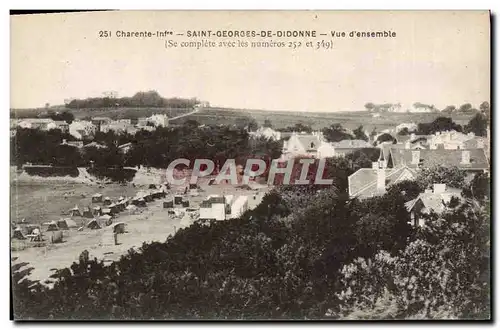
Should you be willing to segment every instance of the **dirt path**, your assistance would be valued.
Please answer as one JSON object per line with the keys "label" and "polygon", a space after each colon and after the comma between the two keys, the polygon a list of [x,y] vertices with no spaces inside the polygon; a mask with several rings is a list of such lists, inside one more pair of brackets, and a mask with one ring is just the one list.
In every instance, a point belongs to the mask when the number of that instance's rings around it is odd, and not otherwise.
{"label": "dirt path", "polygon": [[177,116],[172,118],[168,118],[168,121],[172,121],[177,119],[191,115],[192,115],[200,111],[201,110],[203,109],[201,108],[197,108],[197,109],[191,112]]}

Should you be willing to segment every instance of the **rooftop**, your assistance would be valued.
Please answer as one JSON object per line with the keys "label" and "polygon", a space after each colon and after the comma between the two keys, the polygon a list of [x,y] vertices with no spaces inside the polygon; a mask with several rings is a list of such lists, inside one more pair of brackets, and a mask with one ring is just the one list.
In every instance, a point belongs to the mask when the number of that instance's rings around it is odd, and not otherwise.
{"label": "rooftop", "polygon": [[[423,150],[418,150],[420,161],[420,167],[426,167],[428,168],[436,166],[443,166],[447,167],[456,166],[462,169],[489,169],[489,164],[484,149],[458,149],[454,150],[440,149],[425,149]],[[413,168],[418,167],[418,164],[412,164],[412,153],[416,150],[395,148],[391,148],[390,151],[394,167],[408,166]],[[462,162],[462,156],[464,151],[468,151],[470,154],[470,163],[466,164]]]}

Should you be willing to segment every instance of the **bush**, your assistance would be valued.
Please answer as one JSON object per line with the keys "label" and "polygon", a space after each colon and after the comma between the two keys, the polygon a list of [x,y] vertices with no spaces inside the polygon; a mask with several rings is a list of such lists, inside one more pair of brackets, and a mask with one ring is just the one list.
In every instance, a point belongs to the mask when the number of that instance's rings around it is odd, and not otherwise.
{"label": "bush", "polygon": [[136,173],[136,170],[132,169],[116,168],[112,168],[96,167],[94,168],[89,168],[88,173],[96,177],[100,180],[110,180],[114,182],[119,182],[119,183],[132,181]]}
{"label": "bush", "polygon": [[78,177],[79,175],[79,170],[75,167],[62,167],[40,166],[25,166],[24,168],[25,172],[32,176],[51,177],[65,177],[63,176]]}

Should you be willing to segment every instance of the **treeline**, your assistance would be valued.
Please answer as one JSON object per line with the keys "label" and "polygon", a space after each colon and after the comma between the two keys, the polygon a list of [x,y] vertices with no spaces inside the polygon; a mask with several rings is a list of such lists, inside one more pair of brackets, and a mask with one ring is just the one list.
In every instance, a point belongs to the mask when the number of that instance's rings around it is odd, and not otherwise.
{"label": "treeline", "polygon": [[[283,186],[267,195],[257,208],[244,214],[241,218],[204,225],[196,223],[179,231],[164,242],[145,243],[139,251],[132,251],[107,267],[99,260],[89,260],[88,253],[82,253],[79,261],[70,267],[56,271],[52,277],[56,281],[51,289],[23,277],[31,272],[30,267],[20,270],[26,264],[12,265],[14,316],[21,319],[83,319],[306,319],[345,318],[349,319],[454,318],[489,318],[489,194],[448,208],[442,216],[432,213],[427,216],[428,227],[414,228],[406,223],[411,219],[404,204],[421,191],[417,183],[405,181],[389,188],[385,195],[365,200],[351,200],[335,186],[319,191],[311,186]],[[465,185],[466,190],[480,191]]]}
{"label": "treeline", "polygon": [[[180,158],[186,158],[193,161],[198,158],[204,158],[209,159],[222,165],[229,158],[236,159],[242,162],[247,158],[258,157],[273,159],[279,157],[281,153],[281,143],[264,139],[252,139],[245,129],[225,126],[200,127],[196,122],[189,121],[178,127],[159,128],[151,132],[142,129],[134,135],[126,134],[118,134],[111,131],[106,133],[98,132],[92,140],[83,143],[97,142],[97,145],[80,149],[73,146],[61,143],[63,139],[72,140],[71,136],[58,130],[44,131],[33,129],[18,128],[15,136],[11,138],[11,164],[20,166],[27,163],[60,166],[87,167],[91,165],[98,167],[146,166],[151,167],[165,168],[174,160]],[[126,154],[118,147],[127,143],[132,143],[131,148]]]}
{"label": "treeline", "polygon": [[[426,104],[421,102],[417,102],[413,103],[413,107],[419,109],[423,108],[428,110],[432,112],[440,112],[448,114],[456,113],[469,114],[480,112],[480,113],[489,115],[490,111],[490,106],[489,102],[485,101],[480,104],[479,109],[473,107],[471,103],[465,103],[459,106],[449,105],[442,109],[438,109],[438,108],[431,104]],[[388,112],[392,109],[397,108],[401,108],[401,103],[392,103],[376,104],[371,102],[367,102],[364,107],[367,111],[374,112]]]}
{"label": "treeline", "polygon": [[111,97],[99,97],[83,99],[73,99],[66,104],[66,107],[71,109],[88,108],[95,108],[97,109],[102,108],[125,107],[135,107],[139,108],[143,107],[182,108],[192,108],[202,102],[195,98],[185,99],[187,98],[165,98],[155,91],[148,91],[146,92],[137,92],[134,96],[117,98]]}
{"label": "treeline", "polygon": [[[483,113],[479,113],[472,117],[467,124],[463,126],[454,122],[451,117],[440,117],[436,118],[433,122],[427,123],[420,123],[417,125],[417,129],[415,133],[421,135],[430,135],[434,134],[438,132],[455,130],[454,131],[466,133],[473,133],[477,136],[483,136],[483,137],[487,135],[487,129],[489,125],[489,120],[487,116]],[[404,128],[397,133],[400,135],[408,135],[409,133],[408,128]]]}

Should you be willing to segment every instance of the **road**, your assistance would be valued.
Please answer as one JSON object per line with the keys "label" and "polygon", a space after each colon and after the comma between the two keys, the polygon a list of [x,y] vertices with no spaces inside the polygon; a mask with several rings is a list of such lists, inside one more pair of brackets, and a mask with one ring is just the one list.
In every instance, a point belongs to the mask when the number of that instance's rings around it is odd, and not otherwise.
{"label": "road", "polygon": [[174,120],[191,115],[196,113],[202,110],[203,108],[199,107],[201,108],[198,108],[191,112],[174,117],[168,119],[169,122],[173,120]]}

